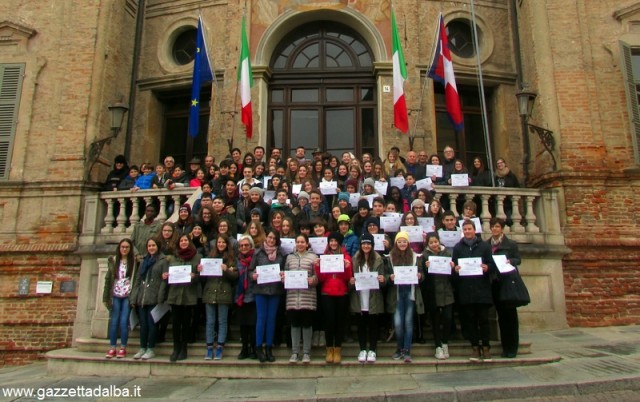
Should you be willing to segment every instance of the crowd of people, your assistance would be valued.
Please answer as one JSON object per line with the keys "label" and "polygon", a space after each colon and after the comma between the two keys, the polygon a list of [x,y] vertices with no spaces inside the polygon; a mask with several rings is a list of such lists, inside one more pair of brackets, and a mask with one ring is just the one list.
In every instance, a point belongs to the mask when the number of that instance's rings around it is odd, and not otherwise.
{"label": "crowd of people", "polygon": [[[170,315],[173,333],[172,361],[187,359],[187,344],[194,341],[204,320],[207,360],[222,360],[231,315],[239,327],[242,345],[238,359],[256,358],[263,362],[275,362],[273,348],[285,341],[291,349],[290,363],[311,361],[312,346],[326,346],[326,363],[342,362],[342,345],[352,326],[357,326],[358,362],[376,362],[379,337],[397,340],[393,359],[411,362],[412,342],[423,342],[427,320],[432,330],[436,359],[449,359],[448,343],[457,327],[453,312],[459,314],[461,334],[472,344],[470,360],[492,359],[489,340],[489,309],[496,305],[504,358],[516,357],[519,343],[517,309],[499,302],[500,272],[492,255],[501,254],[516,269],[520,262],[517,244],[504,235],[505,220],[491,218],[491,239],[482,241],[476,202],[464,201],[460,217],[444,209],[434,195],[440,187],[465,181],[467,185],[518,187],[518,180],[501,157],[493,178],[481,158],[475,158],[470,173],[448,145],[442,155],[411,151],[402,156],[396,147],[388,151],[385,161],[365,153],[359,158],[345,151],[339,159],[316,148],[307,160],[305,147],[298,147],[294,156],[284,160],[279,149],[272,149],[268,157],[263,146],[243,155],[237,147],[217,165],[213,156],[191,159],[186,170],[167,155],[163,164],[128,165],[124,156],[118,156],[103,188],[107,191],[135,191],[154,188],[200,187],[203,195],[193,204],[180,204],[176,222],[157,222],[157,205],[147,204],[142,221],[135,226],[130,239],[123,239],[110,259],[103,300],[111,313],[107,358],[126,358],[130,309],[136,312],[140,325],[140,350],[132,357],[145,360],[155,358],[154,346],[164,337]],[[209,273],[210,258],[219,262],[219,272]]]}

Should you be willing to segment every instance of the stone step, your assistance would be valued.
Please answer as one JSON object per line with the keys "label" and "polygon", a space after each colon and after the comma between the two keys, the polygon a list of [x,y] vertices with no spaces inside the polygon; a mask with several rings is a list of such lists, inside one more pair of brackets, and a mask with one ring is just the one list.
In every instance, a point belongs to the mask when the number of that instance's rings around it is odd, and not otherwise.
{"label": "stone step", "polygon": [[389,356],[379,354],[377,363],[359,364],[354,357],[349,356],[339,365],[324,363],[324,354],[314,350],[312,354],[312,362],[308,364],[297,363],[293,364],[288,362],[288,356],[282,357],[280,352],[275,363],[260,363],[256,360],[238,360],[232,355],[227,355],[221,360],[204,361],[201,353],[193,353],[192,349],[187,360],[171,363],[165,354],[148,361],[133,360],[131,352],[125,359],[106,359],[103,353],[81,351],[75,348],[50,351],[46,354],[48,373],[55,374],[93,376],[148,377],[153,376],[182,377],[252,378],[256,379],[279,378],[307,378],[411,374],[421,374],[465,370],[487,369],[501,367],[518,367],[544,364],[560,361],[560,356],[548,352],[519,356],[513,359],[495,358],[491,361],[477,362],[470,362],[467,357],[452,357],[447,360],[437,360],[432,357],[425,357],[412,353],[413,363],[409,364],[392,360]]}
{"label": "stone step", "polygon": [[[109,341],[105,339],[89,338],[77,338],[75,345],[78,351],[92,353],[105,354],[109,347]],[[413,343],[412,348],[412,356],[421,357],[433,357],[435,353],[435,348],[429,340],[426,344]],[[470,352],[470,347],[467,341],[455,340],[449,343],[450,356],[468,356]],[[347,358],[356,358],[360,350],[357,342],[344,342],[341,354]],[[376,346],[378,356],[390,357],[396,349],[395,341],[380,343]],[[234,359],[239,354],[241,347],[239,341],[226,342],[224,349],[225,356]],[[189,354],[193,356],[204,356],[206,345],[203,341],[189,344]],[[158,356],[169,356],[173,348],[171,340],[156,345],[155,351]],[[273,349],[274,356],[288,359],[291,352],[284,344]],[[139,338],[130,338],[127,349],[129,354],[133,355],[139,350]],[[531,342],[521,342],[518,351],[519,355],[526,355],[531,354]],[[495,342],[491,348],[492,354],[499,356],[503,352],[499,342]],[[312,353],[317,356],[325,355],[325,347],[313,347]]]}

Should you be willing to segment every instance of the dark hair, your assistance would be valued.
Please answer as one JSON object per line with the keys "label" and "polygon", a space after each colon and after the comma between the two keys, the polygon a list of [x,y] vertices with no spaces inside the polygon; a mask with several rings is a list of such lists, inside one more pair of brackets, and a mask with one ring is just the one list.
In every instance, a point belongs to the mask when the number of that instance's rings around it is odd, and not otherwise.
{"label": "dark hair", "polygon": [[[274,235],[276,239],[276,246],[278,246],[278,248],[281,244],[280,235],[276,230],[272,228],[268,228],[265,232],[265,238],[270,234],[274,234]],[[264,245],[264,242],[263,243]]]}
{"label": "dark hair", "polygon": [[128,243],[130,248],[127,255],[126,268],[126,277],[133,279],[131,277],[135,263],[134,248],[133,242],[128,238],[123,238],[118,244],[116,251],[115,264],[115,268],[113,272],[115,279],[119,271],[119,267],[121,262],[120,246],[124,243]]}
{"label": "dark hair", "polygon": [[[215,239],[215,243],[211,249],[209,256],[214,258],[218,257],[223,259],[223,260],[227,265],[231,264],[235,264],[235,252],[234,247],[231,247],[230,238],[227,234],[218,234]],[[225,250],[221,254],[217,248],[217,242],[220,238],[224,240],[227,246]]]}
{"label": "dark hair", "polygon": [[492,217],[489,222],[490,226],[491,227],[496,226],[494,225],[499,224],[503,230],[506,225],[506,223],[504,219],[497,217]]}
{"label": "dark hair", "polygon": [[[176,227],[173,222],[165,221],[161,226],[160,230],[158,234],[155,238],[156,242],[159,246],[162,252],[166,255],[170,255],[174,254],[177,246],[178,240],[178,235]],[[162,234],[164,227],[170,227],[172,230],[172,237],[167,240],[164,239]]]}
{"label": "dark hair", "polygon": [[439,236],[437,232],[429,232],[428,234],[427,232],[425,243],[428,244],[430,238],[435,238],[439,241],[440,241]]}

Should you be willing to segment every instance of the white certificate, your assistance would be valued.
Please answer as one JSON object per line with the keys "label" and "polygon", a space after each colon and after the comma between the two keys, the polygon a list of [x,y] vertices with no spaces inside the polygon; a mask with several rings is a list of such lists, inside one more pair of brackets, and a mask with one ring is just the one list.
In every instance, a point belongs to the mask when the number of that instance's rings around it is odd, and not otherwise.
{"label": "white certificate", "polygon": [[456,230],[454,231],[448,231],[442,230],[438,232],[441,244],[448,248],[452,248],[460,241],[461,237],[461,232]]}
{"label": "white certificate", "polygon": [[129,321],[129,330],[133,330],[138,326],[139,322],[139,318],[137,312],[138,311],[134,308],[130,310]]}
{"label": "white certificate", "polygon": [[344,256],[341,254],[329,254],[325,255],[320,255],[320,273],[343,273],[345,268],[344,267]]}
{"label": "white certificate", "polygon": [[452,174],[451,177],[451,186],[454,187],[464,187],[469,186],[468,175],[469,174]]}
{"label": "white certificate", "polygon": [[409,242],[418,242],[422,243],[423,241],[423,231],[421,226],[401,226],[399,231],[403,231],[408,233],[409,237]]}
{"label": "white certificate", "polygon": [[170,311],[170,307],[168,303],[160,303],[162,304],[157,304],[151,311],[151,315],[154,322],[155,323],[159,322],[166,313]]}
{"label": "white certificate", "polygon": [[416,188],[419,189],[425,189],[429,191],[433,189],[431,178],[428,177],[417,181],[416,182]]}
{"label": "white certificate", "polygon": [[177,266],[169,266],[169,273],[168,284],[177,284],[190,283],[192,278],[191,277],[191,269],[192,269],[191,265],[181,265]]}
{"label": "white certificate", "polygon": [[369,204],[369,208],[372,209],[373,207],[373,201],[375,198],[381,196],[378,194],[373,194],[365,196]]}
{"label": "white certificate", "polygon": [[384,234],[373,234],[374,240],[374,250],[377,251],[383,251],[385,250],[384,243]]}
{"label": "white certificate", "polygon": [[263,179],[263,184],[265,189],[268,188],[270,180],[272,179],[272,176],[264,176]]}
{"label": "white certificate", "polygon": [[337,194],[337,183],[338,182],[334,181],[329,182],[321,181],[319,184],[319,188],[320,192],[324,195],[333,195]]}
{"label": "white certificate", "polygon": [[387,191],[389,183],[385,181],[386,182],[379,181],[375,181],[374,186],[375,190],[380,194],[383,195],[383,196],[387,194]]}
{"label": "white certificate", "polygon": [[358,207],[358,203],[360,199],[360,194],[358,193],[350,193],[349,196],[349,203],[352,207],[356,208]]}
{"label": "white certificate", "polygon": [[308,289],[308,275],[307,271],[303,270],[297,270],[295,271],[285,271],[285,280],[284,285],[285,289]]}
{"label": "white certificate", "polygon": [[434,224],[435,226],[434,218],[430,217],[417,217],[418,223],[422,228],[423,232],[428,233],[434,232],[435,231]]}
{"label": "white certificate", "polygon": [[472,258],[462,258],[458,259],[458,264],[461,268],[459,272],[459,276],[479,276],[483,275],[482,265],[482,259],[478,257]]}
{"label": "white certificate", "polygon": [[222,259],[218,258],[201,258],[202,271],[200,273],[201,276],[215,276],[219,277],[223,275],[221,267]]}
{"label": "white certificate", "polygon": [[264,192],[263,199],[266,202],[275,199],[276,193],[276,192],[272,190],[268,190]]}
{"label": "white certificate", "polygon": [[289,238],[280,238],[281,242],[280,249],[283,255],[285,255],[292,254],[294,250],[295,246],[295,239]]}
{"label": "white certificate", "polygon": [[426,176],[431,177],[435,176],[440,178],[443,177],[443,166],[441,165],[427,165],[426,170]]}
{"label": "white certificate", "polygon": [[322,255],[325,251],[327,246],[327,237],[321,236],[323,237],[313,237],[309,238],[309,243],[313,252],[318,255]]}
{"label": "white certificate", "polygon": [[451,275],[452,269],[450,264],[452,260],[451,257],[441,256],[429,256],[428,259],[429,262],[428,273],[432,274]]}
{"label": "white certificate", "polygon": [[302,188],[302,184],[293,184],[292,187],[292,194],[297,195],[301,192]]}
{"label": "white certificate", "polygon": [[399,230],[401,222],[401,216],[394,215],[390,216],[380,216],[380,227],[383,231],[388,232],[396,232]]}
{"label": "white certificate", "polygon": [[405,285],[418,284],[417,270],[417,266],[393,266],[394,274],[394,283],[397,285]]}
{"label": "white certificate", "polygon": [[403,188],[405,184],[405,180],[404,177],[391,177],[390,180],[390,184],[393,188],[393,186],[400,188],[398,189],[402,189]]}
{"label": "white certificate", "polygon": [[256,273],[258,274],[257,283],[260,284],[272,283],[277,282],[281,282],[280,271],[280,264],[271,264],[267,265],[256,266]]}
{"label": "white certificate", "polygon": [[378,272],[360,272],[358,273],[354,273],[355,283],[356,289],[357,291],[364,290],[379,290]]}
{"label": "white certificate", "polygon": [[[479,217],[474,217],[476,218],[470,218],[469,220],[473,222],[475,227],[475,233],[482,233],[482,225]],[[459,226],[461,229],[465,220],[463,219],[461,220],[459,220]]]}
{"label": "white certificate", "polygon": [[515,267],[509,263],[507,263],[507,257],[504,255],[492,255],[493,259],[500,273],[507,273],[515,270]]}

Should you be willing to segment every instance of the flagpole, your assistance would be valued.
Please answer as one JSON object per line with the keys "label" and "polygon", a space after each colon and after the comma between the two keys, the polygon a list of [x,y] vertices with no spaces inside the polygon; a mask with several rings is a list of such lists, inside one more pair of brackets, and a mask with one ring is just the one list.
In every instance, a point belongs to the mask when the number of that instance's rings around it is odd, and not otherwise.
{"label": "flagpole", "polygon": [[[216,77],[216,71],[214,65],[211,60],[212,56],[210,56],[209,47],[208,47],[206,35],[203,34],[203,40],[206,51],[207,58],[212,71],[212,74],[214,85],[216,88],[216,98],[220,111],[222,111],[222,104],[220,94],[220,90],[219,83]],[[207,31],[204,21],[201,14],[199,14],[199,20],[203,29],[203,31]],[[224,124],[223,118],[220,122],[220,132],[222,132],[223,122]]]}
{"label": "flagpole", "polygon": [[480,99],[482,115],[484,136],[485,136],[487,156],[487,163],[491,174],[492,186],[495,187],[495,179],[493,165],[493,161],[489,131],[487,113],[482,72],[481,62],[480,61],[480,50],[478,40],[476,18],[474,0],[470,0],[472,18],[473,34],[473,39],[475,48],[479,87],[480,91]]}

